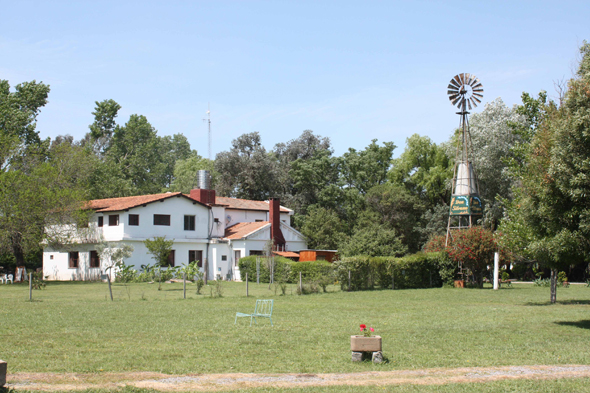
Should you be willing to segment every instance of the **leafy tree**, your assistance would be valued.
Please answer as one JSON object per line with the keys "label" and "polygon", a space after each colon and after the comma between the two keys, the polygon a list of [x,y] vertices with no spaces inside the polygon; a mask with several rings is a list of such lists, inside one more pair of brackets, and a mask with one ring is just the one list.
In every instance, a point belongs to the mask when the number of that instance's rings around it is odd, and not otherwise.
{"label": "leafy tree", "polygon": [[311,249],[338,249],[338,244],[341,243],[346,236],[346,229],[339,217],[333,210],[327,209],[316,205],[309,208],[305,221],[301,229],[301,233],[305,235],[307,239],[308,245]]}
{"label": "leafy tree", "polygon": [[365,255],[372,256],[393,256],[400,257],[407,253],[407,247],[403,245],[400,237],[395,230],[377,222],[373,219],[369,218],[361,218],[361,224],[357,226],[351,237],[347,239],[339,246],[340,255],[347,256]]}
{"label": "leafy tree", "polygon": [[259,133],[255,132],[245,134],[232,141],[232,147],[230,151],[218,153],[215,160],[215,169],[219,174],[216,189],[221,195],[254,200],[266,200],[278,193],[276,160],[266,150],[262,145]]}
{"label": "leafy tree", "polygon": [[69,146],[50,148],[49,140],[41,140],[36,129],[36,121],[41,108],[46,104],[50,86],[34,82],[19,83],[11,93],[8,81],[0,80],[0,252],[13,254],[15,263],[20,266],[24,264],[27,254],[38,254],[39,244],[44,240],[50,240],[44,229],[46,225],[75,222],[80,211],[80,202],[83,198],[80,179],[83,175],[78,163],[82,155],[79,149],[74,152]]}
{"label": "leafy tree", "polygon": [[450,184],[453,174],[453,163],[447,155],[444,148],[437,145],[428,138],[415,134],[406,140],[406,148],[399,158],[393,160],[393,166],[387,176],[392,183],[403,185],[412,193],[424,201],[431,208],[437,205],[447,203],[450,197]]}
{"label": "leafy tree", "polygon": [[297,160],[301,160],[305,161],[316,157],[322,153],[326,153],[330,157],[333,152],[329,138],[325,138],[315,134],[310,130],[305,130],[299,137],[286,143],[279,143],[275,145],[273,152],[277,161],[277,176],[278,182],[281,188],[279,196],[286,204],[293,206],[292,200],[295,194],[294,185],[294,181],[291,176],[292,164]]}
{"label": "leafy tree", "polygon": [[421,245],[421,237],[417,230],[419,223],[420,217],[424,208],[424,204],[417,196],[413,195],[404,187],[400,185],[388,183],[372,187],[366,195],[366,203],[368,211],[376,213],[378,222],[394,230],[399,235],[402,242],[407,248],[409,252],[414,252],[418,251]]}
{"label": "leafy tree", "polygon": [[158,290],[161,290],[161,267],[169,265],[168,258],[172,250],[174,242],[173,240],[166,240],[164,235],[163,237],[153,237],[153,239],[147,239],[143,242],[147,249],[148,253],[152,254],[152,258],[156,261],[156,265],[158,266],[159,276],[159,285]]}
{"label": "leafy tree", "polygon": [[90,137],[92,145],[92,149],[99,158],[103,158],[111,146],[113,134],[118,130],[119,126],[117,125],[115,120],[121,107],[118,103],[111,99],[98,102],[97,100],[95,110],[92,114],[96,120],[89,126],[90,130]]}
{"label": "leafy tree", "polygon": [[470,130],[473,149],[472,156],[473,164],[478,177],[480,195],[484,204],[484,217],[483,222],[486,227],[495,229],[503,213],[502,199],[511,198],[511,193],[513,178],[509,175],[508,164],[513,156],[513,148],[520,139],[519,135],[513,132],[514,127],[524,123],[524,117],[514,108],[509,108],[499,98],[487,104],[482,112],[474,114],[470,120]]}
{"label": "leafy tree", "polygon": [[579,262],[587,262],[590,249],[590,204],[587,197],[590,185],[587,179],[590,178],[590,97],[590,44],[585,42],[581,49],[582,57],[576,77],[570,81],[562,105],[558,107],[551,102],[540,105],[544,97],[535,100],[523,95],[525,102],[521,111],[528,112],[529,128],[526,133],[531,139],[530,147],[519,151],[520,155],[514,161],[518,164],[514,171],[519,177],[519,186],[515,191],[516,196],[507,208],[507,217],[502,221],[501,229],[507,234],[505,243],[522,257],[533,259],[551,268],[551,303],[556,302],[557,271]]}
{"label": "leafy tree", "polygon": [[292,195],[292,205],[297,215],[306,215],[309,207],[315,205],[336,211],[341,217],[342,213],[341,206],[343,202],[343,194],[339,181],[340,171],[341,159],[337,157],[332,157],[331,151],[327,150],[319,150],[313,157],[306,159],[300,158],[292,162],[289,175],[293,182]]}
{"label": "leafy tree", "polygon": [[0,135],[5,136],[16,136],[24,146],[39,145],[41,142],[38,131],[36,131],[36,120],[41,108],[46,105],[48,96],[50,89],[49,85],[34,81],[21,83],[15,86],[15,91],[11,92],[8,80],[0,80]]}
{"label": "leafy tree", "polygon": [[393,142],[384,142],[382,146],[378,146],[376,138],[363,150],[357,152],[354,148],[349,148],[348,152],[344,153],[342,165],[342,177],[347,188],[354,188],[364,195],[373,187],[384,183],[387,179],[387,174],[391,166],[392,160],[392,154],[396,147]]}
{"label": "leafy tree", "polygon": [[171,136],[165,136],[160,139],[159,147],[160,153],[160,158],[164,163],[162,184],[168,189],[175,179],[174,174],[176,162],[180,160],[185,160],[191,157],[192,154],[196,155],[196,151],[192,152],[187,138],[181,134],[176,134]]}
{"label": "leafy tree", "polygon": [[191,189],[195,188],[197,184],[197,174],[199,170],[209,170],[211,175],[211,186],[214,188],[217,183],[217,179],[219,175],[214,168],[214,161],[204,158],[193,152],[187,159],[181,159],[176,161],[174,169],[173,181],[169,189],[171,192],[178,192],[189,193]]}

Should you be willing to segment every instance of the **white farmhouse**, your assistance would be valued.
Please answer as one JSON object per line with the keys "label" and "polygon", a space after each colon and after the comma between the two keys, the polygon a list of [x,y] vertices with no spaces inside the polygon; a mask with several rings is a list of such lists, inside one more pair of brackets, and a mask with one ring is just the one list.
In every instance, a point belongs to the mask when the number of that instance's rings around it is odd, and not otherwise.
{"label": "white farmhouse", "polygon": [[107,261],[100,260],[96,251],[97,244],[102,241],[118,244],[125,243],[133,246],[134,250],[131,257],[125,260],[126,265],[131,265],[139,271],[142,265],[153,265],[154,261],[142,241],[157,236],[163,236],[174,241],[173,250],[169,258],[170,265],[179,266],[197,260],[201,269],[208,263],[208,279],[240,279],[238,261],[243,256],[262,254],[265,244],[272,238],[279,254],[288,254],[306,248],[306,241],[303,235],[290,226],[290,217],[294,211],[280,206],[278,198],[267,201],[258,201],[221,197],[216,197],[214,190],[194,189],[187,195],[179,192],[96,200],[88,201],[87,208],[93,210],[87,228],[75,228],[74,240],[59,249],[43,248],[43,274],[50,280],[95,280],[106,273]]}

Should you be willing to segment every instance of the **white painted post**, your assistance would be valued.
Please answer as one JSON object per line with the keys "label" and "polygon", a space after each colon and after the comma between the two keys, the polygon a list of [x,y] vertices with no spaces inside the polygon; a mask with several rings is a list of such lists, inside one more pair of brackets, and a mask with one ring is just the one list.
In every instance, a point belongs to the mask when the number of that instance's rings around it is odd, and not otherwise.
{"label": "white painted post", "polygon": [[494,258],[494,263],[493,282],[493,289],[498,291],[499,287],[499,281],[498,283],[499,277],[499,253],[495,251]]}

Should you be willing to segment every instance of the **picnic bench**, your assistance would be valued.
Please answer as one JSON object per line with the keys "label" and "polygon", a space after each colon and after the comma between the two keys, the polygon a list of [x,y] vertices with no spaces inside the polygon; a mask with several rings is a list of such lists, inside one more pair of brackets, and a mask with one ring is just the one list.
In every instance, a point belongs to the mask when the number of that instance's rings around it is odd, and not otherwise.
{"label": "picnic bench", "polygon": [[256,303],[254,312],[250,314],[237,312],[235,319],[235,325],[237,322],[237,317],[250,317],[251,319],[250,326],[252,326],[252,320],[257,323],[256,318],[259,317],[265,318],[269,318],[272,327],[273,325],[272,318],[273,304],[274,300],[267,300],[269,299],[264,300],[258,299]]}

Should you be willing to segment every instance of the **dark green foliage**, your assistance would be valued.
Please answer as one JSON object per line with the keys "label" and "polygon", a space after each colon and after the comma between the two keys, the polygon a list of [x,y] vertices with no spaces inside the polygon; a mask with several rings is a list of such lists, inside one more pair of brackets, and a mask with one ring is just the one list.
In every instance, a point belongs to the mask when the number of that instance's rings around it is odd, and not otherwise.
{"label": "dark green foliage", "polygon": [[454,264],[445,253],[418,253],[400,258],[372,257],[364,256],[346,257],[334,263],[338,280],[343,290],[348,289],[348,272],[351,271],[351,290],[360,290],[373,289],[377,287],[385,289],[391,288],[393,282],[395,289],[418,288],[438,287],[451,281],[454,274]]}

